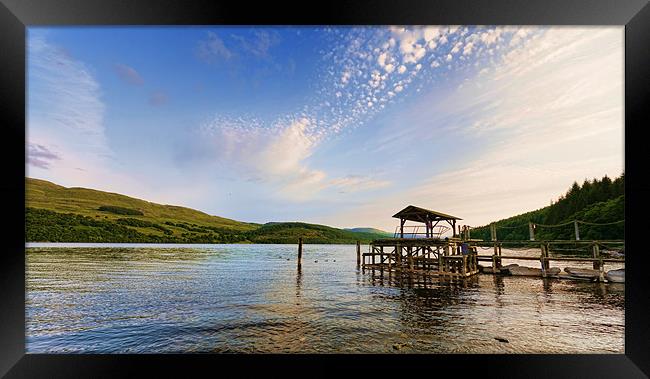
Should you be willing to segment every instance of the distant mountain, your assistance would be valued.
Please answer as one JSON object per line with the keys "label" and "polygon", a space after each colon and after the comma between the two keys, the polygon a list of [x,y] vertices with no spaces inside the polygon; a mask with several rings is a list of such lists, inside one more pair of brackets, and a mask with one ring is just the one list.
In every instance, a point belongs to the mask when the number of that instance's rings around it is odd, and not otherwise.
{"label": "distant mountain", "polygon": [[355,233],[368,233],[390,237],[393,237],[394,233],[392,233],[377,229],[373,228],[368,228],[361,227],[357,228],[348,228],[342,229],[348,231]]}
{"label": "distant mountain", "polygon": [[305,243],[354,243],[359,240],[365,243],[385,235],[369,232],[353,232],[321,225],[295,222],[274,222],[265,224],[247,223],[212,215],[185,207],[158,204],[118,194],[83,188],[68,188],[43,180],[26,178],[26,237],[28,242],[115,242],[170,243],[297,243],[300,236]]}

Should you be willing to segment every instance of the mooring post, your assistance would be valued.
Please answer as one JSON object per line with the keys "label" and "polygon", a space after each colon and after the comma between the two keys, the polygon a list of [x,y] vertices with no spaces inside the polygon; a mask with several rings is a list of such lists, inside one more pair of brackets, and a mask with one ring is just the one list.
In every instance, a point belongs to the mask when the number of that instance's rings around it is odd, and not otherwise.
{"label": "mooring post", "polygon": [[534,235],[534,224],[531,222],[529,222],[529,229],[530,241],[534,241],[535,240]]}
{"label": "mooring post", "polygon": [[596,270],[600,270],[600,265],[601,267],[600,260],[600,255],[599,246],[598,242],[594,242],[593,248],[593,258],[595,259],[599,259],[599,261],[594,261],[593,264],[593,269]]}
{"label": "mooring post", "polygon": [[490,231],[491,229],[491,241],[495,241],[497,240],[496,229],[496,225],[497,224],[493,223],[491,225]]}
{"label": "mooring post", "polygon": [[361,251],[360,242],[358,239],[356,242],[356,246],[357,262],[357,266],[360,266],[361,262]]}
{"label": "mooring post", "polygon": [[297,264],[300,269],[302,256],[303,246],[303,238],[301,237],[299,237],[298,254]]}
{"label": "mooring post", "polygon": [[576,220],[574,220],[574,224],[575,236],[576,241],[579,241],[580,239],[579,232],[578,221]]}
{"label": "mooring post", "polygon": [[540,255],[540,259],[542,274],[543,277],[546,277],[545,257],[546,256],[545,251],[545,246],[546,245],[542,244],[540,246],[541,251]]}

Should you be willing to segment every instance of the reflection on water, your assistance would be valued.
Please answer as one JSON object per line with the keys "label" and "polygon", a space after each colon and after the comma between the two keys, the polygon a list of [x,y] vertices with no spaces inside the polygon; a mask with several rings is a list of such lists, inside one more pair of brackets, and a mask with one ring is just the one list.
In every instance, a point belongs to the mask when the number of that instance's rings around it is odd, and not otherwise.
{"label": "reflection on water", "polygon": [[[225,352],[297,352],[494,353],[537,353],[624,352],[624,285],[535,278],[479,275],[463,280],[441,279],[357,269],[355,246],[305,245],[301,270],[296,267],[297,246],[291,245],[115,246],[109,247],[28,247],[27,252],[27,352],[34,353],[77,352],[90,353]],[[532,266],[534,262],[519,263]]]}

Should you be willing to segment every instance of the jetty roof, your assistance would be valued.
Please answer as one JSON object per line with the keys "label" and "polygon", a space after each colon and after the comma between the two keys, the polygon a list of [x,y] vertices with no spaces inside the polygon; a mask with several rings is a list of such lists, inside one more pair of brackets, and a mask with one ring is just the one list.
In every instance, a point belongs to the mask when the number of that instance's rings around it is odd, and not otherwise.
{"label": "jetty roof", "polygon": [[462,220],[461,218],[443,213],[422,208],[410,205],[405,208],[394,215],[393,217],[407,220],[411,221],[422,222],[444,220]]}

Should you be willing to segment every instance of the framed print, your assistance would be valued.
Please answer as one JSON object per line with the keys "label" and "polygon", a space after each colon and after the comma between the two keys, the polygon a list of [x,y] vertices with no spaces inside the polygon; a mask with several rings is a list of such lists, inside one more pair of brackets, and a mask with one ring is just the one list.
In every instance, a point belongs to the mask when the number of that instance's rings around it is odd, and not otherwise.
{"label": "framed print", "polygon": [[172,370],[230,368],[299,371],[340,367],[354,372],[437,368],[482,375],[496,366],[499,376],[573,376],[648,377],[643,240],[645,189],[642,124],[648,99],[648,7],[644,1],[530,2],[514,8],[510,2],[331,3],[315,5],[266,4],[256,8],[248,4],[194,2],[44,1],[26,3],[3,0],[2,19],[4,149],[7,248],[4,253],[1,373],[7,377],[134,376],[155,366],[168,376]]}

